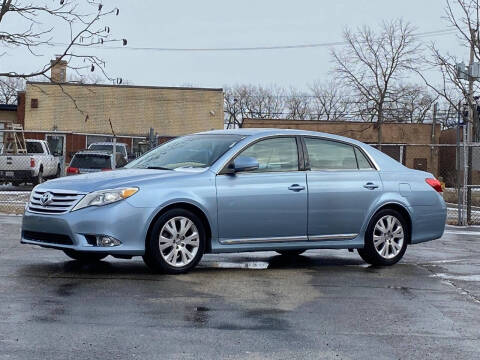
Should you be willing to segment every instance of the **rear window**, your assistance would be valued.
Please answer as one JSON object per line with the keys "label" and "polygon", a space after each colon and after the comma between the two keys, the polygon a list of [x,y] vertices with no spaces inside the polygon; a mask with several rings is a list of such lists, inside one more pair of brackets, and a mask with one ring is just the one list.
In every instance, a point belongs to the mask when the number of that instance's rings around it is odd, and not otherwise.
{"label": "rear window", "polygon": [[90,169],[111,169],[111,161],[109,156],[105,155],[81,154],[76,154],[72,160],[70,166],[75,168]]}
{"label": "rear window", "polygon": [[[92,144],[89,148],[91,150],[108,151],[113,152],[113,145],[109,145],[105,144],[99,145]],[[123,154],[124,156],[128,155],[126,153],[126,148],[125,146],[117,145],[116,148],[116,152]]]}
{"label": "rear window", "polygon": [[26,142],[27,153],[32,154],[43,154],[44,151],[43,150],[42,144],[39,142]]}

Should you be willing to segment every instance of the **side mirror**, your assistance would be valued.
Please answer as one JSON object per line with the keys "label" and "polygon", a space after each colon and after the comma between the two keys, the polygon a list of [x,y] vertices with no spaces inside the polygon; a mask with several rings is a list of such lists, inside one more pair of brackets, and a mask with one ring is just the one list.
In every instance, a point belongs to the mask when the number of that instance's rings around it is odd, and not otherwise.
{"label": "side mirror", "polygon": [[259,164],[256,158],[245,156],[238,156],[234,161],[229,167],[231,169],[235,172],[253,171],[258,169],[259,168]]}

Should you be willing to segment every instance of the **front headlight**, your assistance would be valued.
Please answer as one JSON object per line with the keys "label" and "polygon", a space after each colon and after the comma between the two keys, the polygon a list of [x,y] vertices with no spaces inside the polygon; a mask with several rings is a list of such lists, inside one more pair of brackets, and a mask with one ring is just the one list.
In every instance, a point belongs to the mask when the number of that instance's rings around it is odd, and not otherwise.
{"label": "front headlight", "polygon": [[139,189],[135,187],[128,188],[124,188],[103,190],[93,192],[86,195],[71,211],[74,211],[91,206],[101,206],[113,203],[127,198],[135,194]]}

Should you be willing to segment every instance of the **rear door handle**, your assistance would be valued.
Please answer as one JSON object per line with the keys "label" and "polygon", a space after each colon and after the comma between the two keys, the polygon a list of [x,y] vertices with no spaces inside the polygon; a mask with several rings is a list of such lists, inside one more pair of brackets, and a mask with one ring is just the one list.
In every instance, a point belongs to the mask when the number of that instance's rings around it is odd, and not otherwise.
{"label": "rear door handle", "polygon": [[288,187],[288,189],[292,191],[298,192],[306,189],[304,188],[306,187],[302,186],[298,185],[300,184],[294,184]]}
{"label": "rear door handle", "polygon": [[367,189],[372,190],[377,189],[379,186],[376,184],[371,182],[367,182],[369,183],[366,183],[363,187]]}

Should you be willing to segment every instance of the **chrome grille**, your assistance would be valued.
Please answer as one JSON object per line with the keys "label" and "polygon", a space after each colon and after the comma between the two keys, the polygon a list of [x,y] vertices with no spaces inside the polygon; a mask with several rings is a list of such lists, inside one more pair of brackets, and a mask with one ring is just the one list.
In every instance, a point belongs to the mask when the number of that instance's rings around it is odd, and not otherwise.
{"label": "chrome grille", "polygon": [[[34,191],[30,198],[28,206],[28,211],[37,213],[50,214],[60,214],[65,213],[71,210],[84,195],[84,194],[74,192],[70,191],[60,190],[48,190],[50,191]],[[46,192],[52,193],[51,201],[46,205],[42,205],[41,198]]]}

